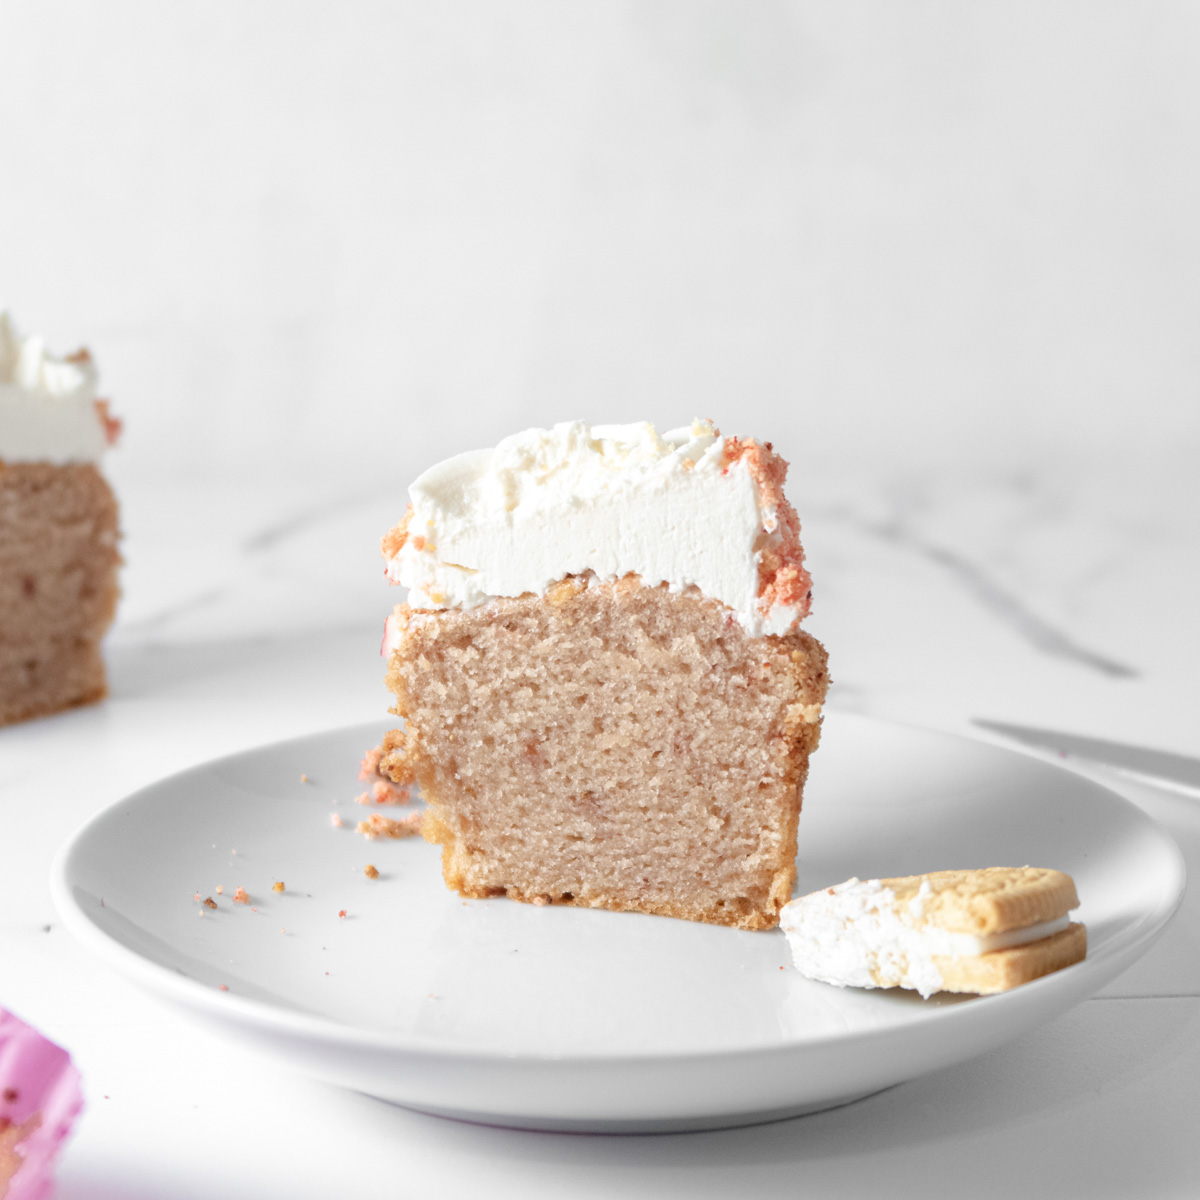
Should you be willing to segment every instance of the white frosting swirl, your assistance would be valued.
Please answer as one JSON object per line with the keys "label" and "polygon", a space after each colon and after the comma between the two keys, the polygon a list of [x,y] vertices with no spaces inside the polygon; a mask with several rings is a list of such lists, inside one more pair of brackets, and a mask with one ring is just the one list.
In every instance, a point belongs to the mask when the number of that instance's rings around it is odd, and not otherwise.
{"label": "white frosting swirl", "polygon": [[776,511],[762,509],[758,485],[745,461],[726,462],[723,440],[708,421],[660,435],[650,423],[609,426],[572,422],[512,435],[494,448],[461,454],[427,470],[408,490],[413,508],[406,542],[388,562],[388,578],[409,588],[409,605],[425,609],[474,606],[491,598],[543,592],[565,576],[592,571],[601,581],[636,573],[648,587],[664,583],[676,592],[693,585],[728,606],[751,635],[783,634],[795,623],[800,610],[787,604],[760,611],[758,565],[762,550],[778,536]]}

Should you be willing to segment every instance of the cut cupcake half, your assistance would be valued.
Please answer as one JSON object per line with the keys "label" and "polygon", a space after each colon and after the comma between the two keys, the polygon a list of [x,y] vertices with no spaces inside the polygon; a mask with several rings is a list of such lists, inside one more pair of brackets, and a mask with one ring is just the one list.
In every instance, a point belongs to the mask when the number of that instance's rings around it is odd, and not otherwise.
{"label": "cut cupcake half", "polygon": [[432,469],[413,486],[407,517],[383,539],[389,577],[410,587],[409,600],[389,618],[384,642],[389,687],[405,725],[386,736],[382,766],[395,781],[417,783],[427,804],[424,836],[442,847],[445,882],[464,895],[650,913],[752,929],[773,927],[794,885],[797,824],[810,755],[816,748],[828,678],[824,648],[798,626],[811,598],[795,514],[781,493],[786,466],[768,445],[723,438],[709,423],[661,436],[651,426],[589,427],[578,423],[516,435],[493,450],[464,455]]}

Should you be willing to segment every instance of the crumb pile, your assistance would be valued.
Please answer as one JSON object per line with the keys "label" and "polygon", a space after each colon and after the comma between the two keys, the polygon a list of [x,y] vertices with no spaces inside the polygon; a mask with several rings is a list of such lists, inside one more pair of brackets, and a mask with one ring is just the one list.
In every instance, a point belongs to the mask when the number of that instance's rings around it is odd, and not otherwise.
{"label": "crumb pile", "polygon": [[408,804],[411,799],[411,787],[407,784],[399,785],[380,770],[380,764],[384,752],[381,745],[366,751],[360,766],[358,779],[372,784],[370,790],[360,793],[356,798],[356,803],[367,805],[371,804],[400,805]]}

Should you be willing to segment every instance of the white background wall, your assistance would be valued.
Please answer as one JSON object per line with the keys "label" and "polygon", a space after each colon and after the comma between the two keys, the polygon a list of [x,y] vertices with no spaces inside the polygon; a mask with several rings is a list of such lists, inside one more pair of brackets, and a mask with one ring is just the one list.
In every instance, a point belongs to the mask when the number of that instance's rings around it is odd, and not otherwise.
{"label": "white background wall", "polygon": [[119,480],[317,472],[324,491],[400,487],[427,462],[537,422],[650,418],[665,427],[710,414],[727,430],[773,438],[801,472],[834,473],[872,463],[973,471],[1053,464],[1057,457],[1200,457],[1200,6],[1184,2],[757,0],[643,0],[623,3],[229,0],[167,5],[158,0],[3,0],[0,24],[0,303],[62,350],[87,341],[129,430],[110,467]]}

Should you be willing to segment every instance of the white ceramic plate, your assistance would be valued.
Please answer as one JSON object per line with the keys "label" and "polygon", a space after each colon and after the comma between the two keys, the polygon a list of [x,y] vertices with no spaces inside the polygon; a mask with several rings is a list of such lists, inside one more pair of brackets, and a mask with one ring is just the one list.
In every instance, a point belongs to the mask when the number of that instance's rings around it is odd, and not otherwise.
{"label": "white ceramic plate", "polygon": [[[800,892],[846,879],[989,865],[1049,865],[1075,875],[1091,944],[1087,961],[1000,996],[917,998],[913,993],[841,990],[804,979],[792,969],[782,933],[750,933],[656,917],[493,901],[464,901],[442,886],[438,850],[419,839],[368,842],[355,833],[358,760],[384,727],[359,727],[265,747],[185,771],[128,797],[91,820],[60,853],[51,879],[57,905],[74,934],[121,972],[196,1020],[313,1076],[425,1111],[516,1127],[606,1131],[713,1128],[773,1119],[839,1104],[988,1050],[1055,1016],[1099,989],[1149,947],[1182,899],[1183,861],[1170,836],[1133,805],[1089,781],[1013,753],[971,741],[836,713],[829,716],[812,771],[800,828]],[[251,894],[251,906],[231,903],[238,885]],[[192,899],[196,893],[218,903],[214,912]]]}

